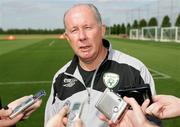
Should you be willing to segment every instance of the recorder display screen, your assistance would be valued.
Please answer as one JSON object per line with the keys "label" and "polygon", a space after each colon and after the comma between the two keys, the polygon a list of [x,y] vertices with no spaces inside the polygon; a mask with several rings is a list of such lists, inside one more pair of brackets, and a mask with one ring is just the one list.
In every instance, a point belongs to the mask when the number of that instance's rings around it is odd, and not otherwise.
{"label": "recorder display screen", "polygon": [[80,106],[80,103],[76,103],[76,105],[75,103],[72,109],[73,110],[78,110]]}

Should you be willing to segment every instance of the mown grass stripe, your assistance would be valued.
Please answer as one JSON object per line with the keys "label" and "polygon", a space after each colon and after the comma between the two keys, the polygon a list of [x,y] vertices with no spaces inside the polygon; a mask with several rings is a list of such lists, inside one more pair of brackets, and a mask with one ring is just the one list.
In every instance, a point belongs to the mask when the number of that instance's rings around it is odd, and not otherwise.
{"label": "mown grass stripe", "polygon": [[36,85],[41,84],[48,84],[52,82],[53,81],[18,81],[16,82],[0,82],[0,85],[4,85],[15,84],[13,85],[20,84],[38,84]]}

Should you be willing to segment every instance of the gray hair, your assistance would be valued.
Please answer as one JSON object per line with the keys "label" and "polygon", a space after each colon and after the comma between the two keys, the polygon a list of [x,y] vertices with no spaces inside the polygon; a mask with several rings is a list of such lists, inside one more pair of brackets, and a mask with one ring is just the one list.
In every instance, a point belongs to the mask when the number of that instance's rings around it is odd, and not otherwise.
{"label": "gray hair", "polygon": [[64,17],[63,20],[65,31],[66,29],[65,18],[68,12],[72,9],[79,6],[89,6],[87,7],[91,8],[92,12],[93,11],[99,25],[102,25],[102,21],[101,16],[98,10],[95,5],[91,4],[77,4],[75,5],[69,9],[64,13]]}

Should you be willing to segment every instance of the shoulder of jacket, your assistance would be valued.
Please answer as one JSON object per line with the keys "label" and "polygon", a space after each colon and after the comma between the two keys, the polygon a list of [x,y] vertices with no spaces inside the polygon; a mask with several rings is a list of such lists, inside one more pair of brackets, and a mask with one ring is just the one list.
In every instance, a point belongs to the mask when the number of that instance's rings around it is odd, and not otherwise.
{"label": "shoulder of jacket", "polygon": [[112,50],[112,60],[117,62],[121,64],[126,64],[135,68],[138,70],[142,69],[142,68],[146,67],[140,60],[134,57],[124,53],[118,50]]}
{"label": "shoulder of jacket", "polygon": [[67,63],[55,73],[53,80],[54,81],[58,76],[66,71],[66,70],[70,65],[72,61],[72,60]]}

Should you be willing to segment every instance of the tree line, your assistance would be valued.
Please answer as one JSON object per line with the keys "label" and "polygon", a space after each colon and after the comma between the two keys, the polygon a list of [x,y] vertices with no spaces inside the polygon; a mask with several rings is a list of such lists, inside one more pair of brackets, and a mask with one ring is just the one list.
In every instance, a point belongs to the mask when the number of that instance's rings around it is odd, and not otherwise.
{"label": "tree line", "polygon": [[[140,21],[136,20],[134,20],[133,24],[127,23],[127,25],[124,24],[126,23],[119,24],[115,24],[112,26],[108,26],[107,29],[107,34],[112,34],[116,35],[123,34],[129,34],[130,29],[137,29],[148,26],[158,26],[158,20],[154,17],[153,17],[148,21],[144,20],[146,19],[141,19]],[[13,29],[3,30],[1,27],[0,30],[0,34],[63,34],[65,30],[63,29],[32,29],[31,28],[27,29]],[[168,15],[165,15],[163,19],[161,25],[161,27],[171,27],[172,25],[172,24]],[[174,25],[175,26],[180,27],[180,14],[179,14]]]}
{"label": "tree line", "polygon": [[52,29],[54,30],[50,29],[30,29],[32,28],[25,29],[13,29],[3,30],[1,27],[0,29],[0,34],[63,34],[64,33],[64,29]]}
{"label": "tree line", "polygon": [[[108,32],[107,33],[116,35],[123,34],[129,34],[130,29],[139,29],[143,27],[151,27],[155,26],[154,27],[158,26],[158,21],[155,17],[151,17],[149,21],[144,20],[146,19],[141,19],[140,21],[136,20],[134,20],[133,24],[127,23],[127,25],[123,24],[125,23],[119,24],[115,24],[112,26],[108,27],[108,30],[107,28]],[[163,27],[169,27],[173,26],[173,25],[170,21],[170,19],[168,15],[164,16],[164,17],[160,26]],[[180,27],[180,13],[179,16],[178,16],[174,25],[174,26]]]}

